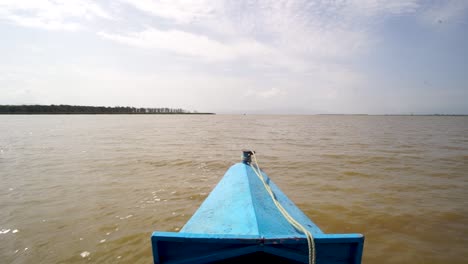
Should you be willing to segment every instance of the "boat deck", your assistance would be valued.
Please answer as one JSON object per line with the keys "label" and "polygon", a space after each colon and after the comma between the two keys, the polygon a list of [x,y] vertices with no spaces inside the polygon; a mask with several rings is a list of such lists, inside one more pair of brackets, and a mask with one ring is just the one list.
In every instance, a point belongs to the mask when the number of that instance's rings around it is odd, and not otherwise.
{"label": "boat deck", "polygon": [[[232,263],[246,260],[267,258],[274,263],[307,263],[309,251],[306,236],[291,225],[278,210],[262,183],[249,164],[239,163],[232,166],[183,228],[178,233],[168,232],[154,232],[152,238],[154,263]],[[263,171],[264,180],[271,188],[276,198],[291,216],[309,231],[314,236],[316,264],[348,263],[361,263],[364,238],[362,234],[324,234],[274,183]]]}

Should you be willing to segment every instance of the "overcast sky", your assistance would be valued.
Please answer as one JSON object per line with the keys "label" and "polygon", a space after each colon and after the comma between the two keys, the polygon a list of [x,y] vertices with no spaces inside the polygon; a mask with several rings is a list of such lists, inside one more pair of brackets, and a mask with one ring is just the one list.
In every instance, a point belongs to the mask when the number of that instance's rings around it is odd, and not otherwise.
{"label": "overcast sky", "polygon": [[208,1],[188,1],[114,0],[104,1],[70,0],[57,1],[47,0],[0,0],[0,104],[61,104],[154,107],[179,107],[184,109],[222,113],[274,113],[297,114],[340,113],[396,114],[457,113],[468,114],[468,0],[419,1],[415,0],[269,1],[220,0]]}

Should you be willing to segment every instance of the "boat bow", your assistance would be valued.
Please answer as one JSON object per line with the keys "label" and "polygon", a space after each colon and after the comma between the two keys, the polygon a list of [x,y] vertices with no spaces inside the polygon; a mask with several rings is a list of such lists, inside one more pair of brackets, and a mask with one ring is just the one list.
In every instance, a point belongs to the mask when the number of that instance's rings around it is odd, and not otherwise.
{"label": "boat bow", "polygon": [[[170,232],[153,232],[152,241],[154,263],[208,263],[212,262],[233,263],[246,259],[266,259],[278,263],[307,263],[309,251],[306,235],[295,229],[278,210],[271,197],[267,192],[251,165],[247,163],[239,163],[232,166],[214,189],[182,229],[178,233]],[[261,172],[263,179],[271,188],[276,199],[289,214],[312,234],[315,244],[316,263],[360,263],[362,254],[364,238],[361,234],[324,234],[270,179],[265,173]]]}

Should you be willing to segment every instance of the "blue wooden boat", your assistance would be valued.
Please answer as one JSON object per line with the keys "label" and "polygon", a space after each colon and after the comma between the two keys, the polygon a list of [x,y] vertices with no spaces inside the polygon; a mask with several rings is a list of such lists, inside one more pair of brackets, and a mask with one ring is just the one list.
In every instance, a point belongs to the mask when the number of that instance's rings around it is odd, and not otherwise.
{"label": "blue wooden boat", "polygon": [[[154,263],[239,263],[243,261],[249,261],[273,263],[313,263],[322,264],[351,263],[356,264],[361,262],[364,240],[364,236],[360,234],[325,234],[273,183],[267,175],[251,162],[252,151],[244,151],[243,161],[231,167],[199,208],[179,232],[154,232],[151,237]],[[295,220],[297,225],[293,224]]]}

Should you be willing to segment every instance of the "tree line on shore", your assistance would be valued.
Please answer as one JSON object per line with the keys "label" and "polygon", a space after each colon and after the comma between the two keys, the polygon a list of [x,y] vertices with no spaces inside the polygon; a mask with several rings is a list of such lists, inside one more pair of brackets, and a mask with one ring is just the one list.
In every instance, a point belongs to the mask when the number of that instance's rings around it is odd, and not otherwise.
{"label": "tree line on shore", "polygon": [[192,112],[179,108],[146,108],[124,107],[118,106],[114,107],[96,106],[87,106],[65,105],[0,105],[0,114],[194,114],[198,112]]}

